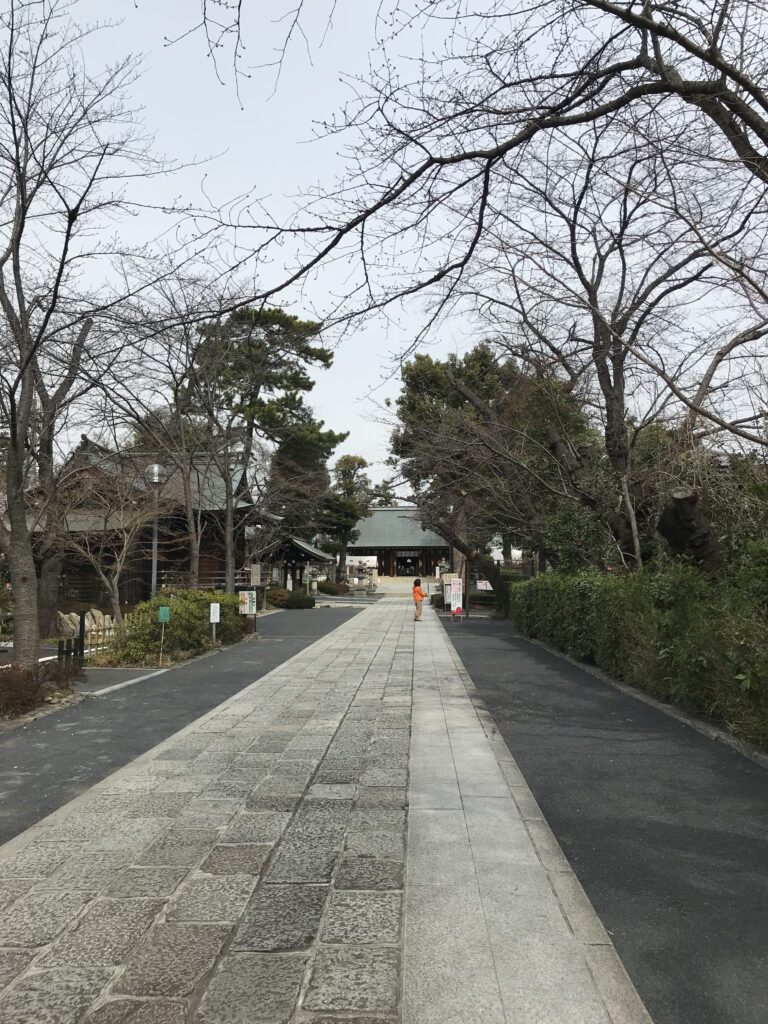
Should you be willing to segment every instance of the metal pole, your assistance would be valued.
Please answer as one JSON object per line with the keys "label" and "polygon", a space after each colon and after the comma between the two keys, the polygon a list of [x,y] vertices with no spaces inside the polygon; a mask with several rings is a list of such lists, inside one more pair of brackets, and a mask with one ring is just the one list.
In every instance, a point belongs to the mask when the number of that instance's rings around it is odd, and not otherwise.
{"label": "metal pole", "polygon": [[158,551],[158,510],[157,493],[155,494],[156,504],[155,514],[153,522],[152,551],[152,564],[151,587],[151,597],[154,598],[157,593],[157,573]]}

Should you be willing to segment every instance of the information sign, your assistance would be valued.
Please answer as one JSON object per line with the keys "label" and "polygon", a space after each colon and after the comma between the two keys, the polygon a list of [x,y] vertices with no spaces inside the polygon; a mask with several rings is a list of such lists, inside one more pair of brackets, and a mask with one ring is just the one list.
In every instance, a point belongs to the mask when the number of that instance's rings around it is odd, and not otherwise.
{"label": "information sign", "polygon": [[220,603],[210,603],[210,618],[209,620],[212,624],[220,622]]}
{"label": "information sign", "polygon": [[158,610],[158,623],[166,623],[170,622],[170,606],[160,606]]}
{"label": "information sign", "polygon": [[463,613],[462,602],[463,592],[461,577],[457,576],[451,580],[451,616],[457,615],[461,616]]}
{"label": "information sign", "polygon": [[256,615],[258,611],[258,594],[256,590],[240,591],[240,613],[247,615]]}
{"label": "information sign", "polygon": [[492,591],[492,587],[491,583],[487,580],[479,580],[477,583],[477,589],[481,591]]}

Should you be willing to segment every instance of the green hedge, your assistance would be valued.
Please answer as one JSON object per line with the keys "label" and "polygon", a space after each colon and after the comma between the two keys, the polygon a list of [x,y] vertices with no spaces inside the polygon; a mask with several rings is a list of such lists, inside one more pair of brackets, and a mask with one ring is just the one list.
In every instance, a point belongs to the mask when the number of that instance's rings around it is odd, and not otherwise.
{"label": "green hedge", "polygon": [[349,591],[349,585],[345,583],[336,583],[328,581],[318,581],[317,589],[319,593],[328,595],[341,596],[346,595]]}
{"label": "green hedge", "polygon": [[194,655],[202,652],[210,645],[212,633],[210,622],[210,603],[220,603],[220,621],[217,625],[217,641],[224,643],[234,642],[242,638],[246,629],[246,621],[239,611],[239,596],[212,591],[165,589],[152,600],[137,605],[131,617],[117,629],[110,649],[114,657],[125,663],[139,664],[149,660],[156,660],[159,654],[162,628],[158,619],[159,607],[170,606],[170,620],[165,627],[163,651],[172,659],[181,655]]}
{"label": "green hedge", "polygon": [[570,576],[551,573],[511,586],[511,616],[521,633],[539,639],[659,697],[691,706],[725,723],[734,732],[762,745],[768,745],[768,632],[764,623],[768,604],[768,565],[755,567],[764,554],[753,552],[721,577],[711,577],[688,565],[613,575],[588,572]]}
{"label": "green hedge", "polygon": [[297,590],[289,594],[287,599],[284,604],[284,609],[306,609],[315,607],[315,598],[302,591]]}

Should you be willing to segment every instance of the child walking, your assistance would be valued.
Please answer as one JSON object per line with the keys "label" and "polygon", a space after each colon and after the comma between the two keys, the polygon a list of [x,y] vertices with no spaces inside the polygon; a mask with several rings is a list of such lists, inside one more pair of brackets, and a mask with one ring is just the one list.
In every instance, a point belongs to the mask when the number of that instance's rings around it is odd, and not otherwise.
{"label": "child walking", "polygon": [[422,615],[422,603],[427,595],[422,589],[420,579],[415,579],[412,590],[415,607],[415,621],[421,621]]}

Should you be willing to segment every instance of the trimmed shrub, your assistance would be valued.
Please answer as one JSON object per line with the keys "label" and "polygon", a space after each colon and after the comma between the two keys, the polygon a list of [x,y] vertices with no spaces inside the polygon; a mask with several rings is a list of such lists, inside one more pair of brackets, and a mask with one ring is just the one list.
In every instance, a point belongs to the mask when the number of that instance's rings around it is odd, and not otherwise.
{"label": "trimmed shrub", "polygon": [[315,607],[315,598],[306,594],[302,591],[295,591],[290,593],[284,605],[285,609],[306,609]]}
{"label": "trimmed shrub", "polygon": [[328,581],[318,581],[317,589],[319,593],[337,596],[342,596],[348,593],[350,589],[348,583],[335,583]]}
{"label": "trimmed shrub", "polygon": [[267,602],[271,607],[278,608],[284,608],[286,603],[292,592],[284,588],[272,588],[267,591]]}
{"label": "trimmed shrub", "polygon": [[217,602],[220,606],[220,621],[217,625],[217,641],[226,643],[241,640],[246,628],[245,618],[239,614],[239,596],[213,591],[170,589],[161,591],[154,599],[138,604],[130,620],[118,626],[110,651],[116,659],[124,663],[141,664],[147,661],[156,661],[160,651],[162,624],[158,621],[159,607],[170,606],[170,620],[165,626],[163,652],[172,660],[202,652],[211,644],[210,605]]}
{"label": "trimmed shrub", "polygon": [[511,587],[511,617],[520,630],[661,698],[686,704],[725,723],[734,733],[768,746],[768,634],[765,628],[766,583],[747,552],[743,560],[721,577],[712,577],[687,564],[672,565],[656,571],[646,570],[612,575],[590,572],[569,576],[550,573]]}

